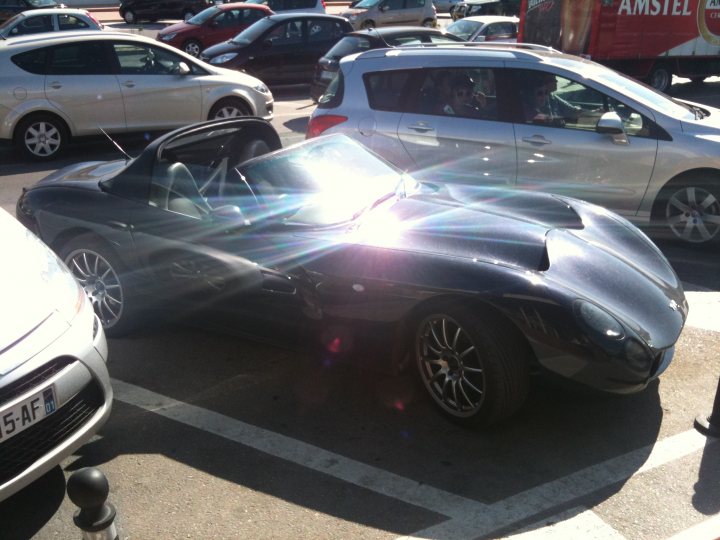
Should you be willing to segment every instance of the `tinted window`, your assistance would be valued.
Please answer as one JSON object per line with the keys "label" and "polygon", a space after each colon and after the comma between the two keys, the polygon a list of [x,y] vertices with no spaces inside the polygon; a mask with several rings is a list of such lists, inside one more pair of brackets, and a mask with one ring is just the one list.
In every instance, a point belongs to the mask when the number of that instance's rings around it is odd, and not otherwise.
{"label": "tinted window", "polygon": [[338,21],[316,19],[308,21],[309,25],[309,30],[308,41],[312,43],[323,42],[329,41],[334,42],[344,35],[344,29]]}
{"label": "tinted window", "polygon": [[42,16],[35,16],[27,18],[16,26],[11,32],[12,35],[21,35],[53,31],[52,19],[50,15],[44,15]]}
{"label": "tinted window", "polygon": [[301,44],[303,41],[302,30],[304,21],[300,20],[293,20],[279,25],[264,37],[271,41],[274,46],[285,45],[283,46]]}
{"label": "tinted window", "polygon": [[45,74],[45,67],[48,54],[48,48],[43,48],[25,52],[12,57],[13,63],[23,70],[30,73],[37,74]]}
{"label": "tinted window", "polygon": [[72,15],[62,14],[58,16],[59,30],[77,30],[86,29],[90,26],[83,20],[79,18]]}
{"label": "tinted window", "polygon": [[413,97],[406,93],[412,72],[411,70],[399,70],[387,72],[369,73],[363,77],[369,102],[371,109],[400,112],[407,108],[408,100]]}
{"label": "tinted window", "polygon": [[48,67],[47,74],[64,75],[79,75],[108,74],[112,72],[110,66],[105,57],[105,47],[103,43],[99,42],[89,42],[85,43],[74,43],[57,46],[51,49],[50,61]]}

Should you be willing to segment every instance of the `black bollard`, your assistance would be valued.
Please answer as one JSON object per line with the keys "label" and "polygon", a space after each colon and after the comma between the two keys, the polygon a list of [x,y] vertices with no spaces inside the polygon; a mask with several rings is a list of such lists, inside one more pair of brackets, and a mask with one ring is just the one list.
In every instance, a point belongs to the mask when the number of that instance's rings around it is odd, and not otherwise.
{"label": "black bollard", "polygon": [[720,437],[720,380],[719,380],[711,414],[707,417],[700,415],[696,417],[694,424],[695,428],[706,436]]}
{"label": "black bollard", "polygon": [[88,467],[79,470],[72,474],[68,480],[67,487],[67,495],[73,503],[80,508],[74,515],[74,524],[83,531],[83,540],[118,540],[118,535],[114,522],[116,511],[113,505],[106,502],[109,491],[109,485],[106,477],[98,468]]}

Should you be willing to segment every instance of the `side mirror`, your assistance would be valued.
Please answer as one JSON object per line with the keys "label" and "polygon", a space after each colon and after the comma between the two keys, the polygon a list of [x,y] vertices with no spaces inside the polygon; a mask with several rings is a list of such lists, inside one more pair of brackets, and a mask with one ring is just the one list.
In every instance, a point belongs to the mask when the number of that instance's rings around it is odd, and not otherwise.
{"label": "side mirror", "polygon": [[191,71],[188,65],[184,62],[180,62],[177,66],[176,74],[184,76],[187,75],[191,73]]}
{"label": "side mirror", "polygon": [[603,134],[608,134],[612,136],[614,144],[627,145],[629,144],[625,130],[620,117],[616,112],[605,112],[598,121],[595,128],[596,132]]}

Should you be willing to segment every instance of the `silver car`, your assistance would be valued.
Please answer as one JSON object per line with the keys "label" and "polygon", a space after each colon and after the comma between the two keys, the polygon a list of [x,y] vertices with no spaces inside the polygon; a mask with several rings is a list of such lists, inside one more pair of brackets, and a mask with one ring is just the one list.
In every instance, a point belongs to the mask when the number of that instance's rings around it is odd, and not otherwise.
{"label": "silver car", "polygon": [[2,324],[0,328],[0,502],[49,471],[92,437],[105,422],[110,414],[113,394],[106,365],[107,347],[104,332],[86,292],[56,255],[34,235],[5,211],[0,208],[0,233],[3,250],[7,255],[0,266],[0,297],[2,301]]}
{"label": "silver car", "polygon": [[87,31],[20,37],[0,42],[0,142],[13,142],[31,159],[42,160],[56,157],[73,137],[99,135],[104,130],[109,133],[167,130],[210,119],[248,115],[272,119],[274,102],[271,92],[263,82],[247,74],[211,66],[181,51],[148,38],[123,32],[91,32]]}
{"label": "silver car", "polygon": [[62,8],[45,8],[24,11],[14,16],[0,25],[0,38],[8,39],[17,36],[50,32],[92,30],[102,30],[105,26],[94,18],[91,13],[84,9]]}
{"label": "silver car", "polygon": [[308,124],[307,137],[336,131],[352,136],[386,158],[423,179],[487,184],[556,193],[576,197],[607,207],[641,225],[652,225],[688,243],[720,242],[720,110],[675,99],[598,64],[539,46],[479,43],[369,51],[341,59],[339,73],[321,98]]}

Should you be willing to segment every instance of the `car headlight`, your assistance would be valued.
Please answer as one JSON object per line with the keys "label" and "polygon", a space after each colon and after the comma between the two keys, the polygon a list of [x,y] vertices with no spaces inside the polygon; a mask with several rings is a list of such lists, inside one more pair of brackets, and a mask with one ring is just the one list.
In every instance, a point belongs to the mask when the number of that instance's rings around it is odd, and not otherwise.
{"label": "car headlight", "polygon": [[162,35],[160,36],[160,40],[165,41],[170,41],[174,39],[177,35],[177,33],[172,33],[170,34]]}
{"label": "car headlight", "polygon": [[270,94],[270,90],[269,89],[265,84],[261,83],[254,86],[253,89],[258,92],[264,94]]}
{"label": "car headlight", "polygon": [[577,300],[574,305],[574,310],[578,318],[592,331],[607,340],[617,341],[622,340],[625,336],[625,332],[623,326],[611,315],[604,310],[592,303],[582,300]]}
{"label": "car headlight", "polygon": [[236,57],[237,57],[238,53],[225,53],[212,58],[209,61],[210,64],[223,64],[230,61]]}

